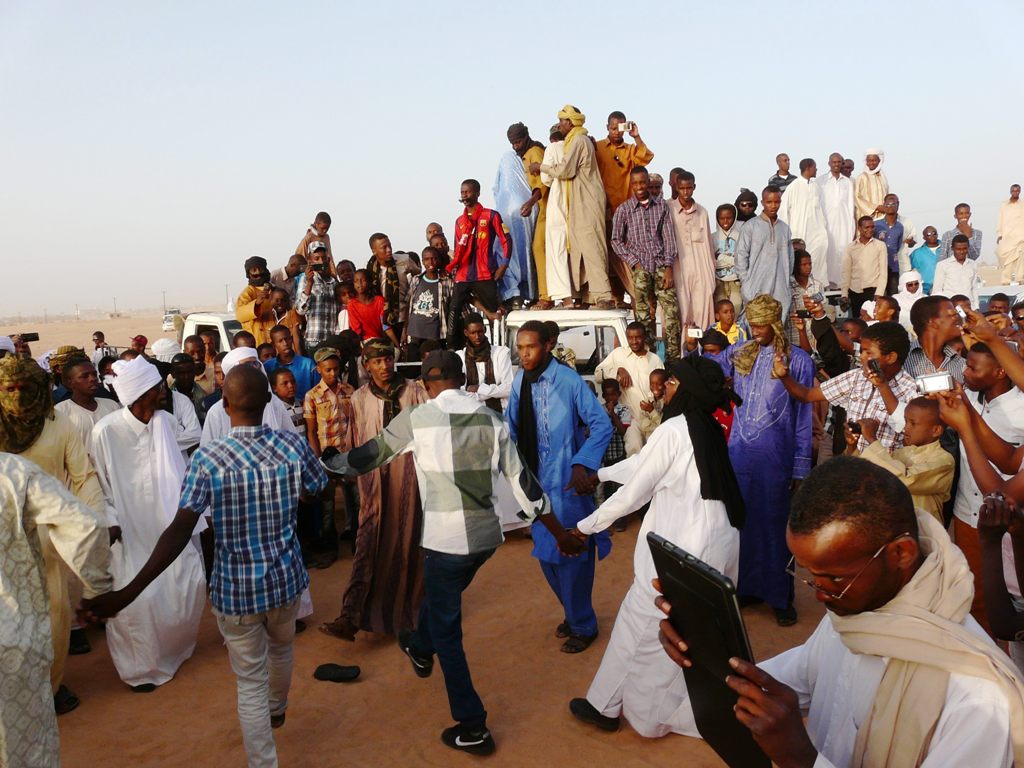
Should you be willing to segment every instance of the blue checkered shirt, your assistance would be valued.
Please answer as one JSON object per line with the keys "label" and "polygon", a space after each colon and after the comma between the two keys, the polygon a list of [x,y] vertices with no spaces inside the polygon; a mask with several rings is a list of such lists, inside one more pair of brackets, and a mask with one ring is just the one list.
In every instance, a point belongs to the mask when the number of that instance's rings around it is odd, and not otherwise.
{"label": "blue checkered shirt", "polygon": [[210,507],[215,535],[215,557],[211,581],[211,600],[215,611],[228,615],[254,615],[286,604],[297,598],[309,583],[298,540],[296,514],[300,493],[317,494],[327,486],[327,476],[303,438],[296,433],[276,431],[264,426],[236,427],[225,437],[203,446],[192,457],[178,507],[198,511]]}

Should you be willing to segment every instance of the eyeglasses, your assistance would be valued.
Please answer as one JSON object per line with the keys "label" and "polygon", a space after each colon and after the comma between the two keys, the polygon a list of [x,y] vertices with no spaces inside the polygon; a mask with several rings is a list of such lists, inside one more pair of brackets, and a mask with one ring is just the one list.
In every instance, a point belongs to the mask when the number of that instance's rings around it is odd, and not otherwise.
{"label": "eyeglasses", "polygon": [[[856,581],[890,544],[911,534],[909,532],[905,532],[882,545],[859,572],[851,578],[842,591],[837,594],[828,590],[824,589],[815,582],[804,578],[795,572],[795,556],[792,556],[785,570],[787,574],[799,580],[815,591],[820,593],[833,600],[842,600]],[[830,579],[835,584],[841,584],[846,578],[839,577]]]}

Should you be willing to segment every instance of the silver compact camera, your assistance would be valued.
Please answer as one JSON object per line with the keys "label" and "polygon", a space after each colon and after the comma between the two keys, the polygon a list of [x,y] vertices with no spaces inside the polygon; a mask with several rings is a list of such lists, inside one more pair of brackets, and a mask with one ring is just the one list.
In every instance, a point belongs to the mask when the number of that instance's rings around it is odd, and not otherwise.
{"label": "silver compact camera", "polygon": [[953,381],[951,375],[945,372],[939,372],[916,377],[915,382],[917,392],[922,395],[949,391],[953,389]]}

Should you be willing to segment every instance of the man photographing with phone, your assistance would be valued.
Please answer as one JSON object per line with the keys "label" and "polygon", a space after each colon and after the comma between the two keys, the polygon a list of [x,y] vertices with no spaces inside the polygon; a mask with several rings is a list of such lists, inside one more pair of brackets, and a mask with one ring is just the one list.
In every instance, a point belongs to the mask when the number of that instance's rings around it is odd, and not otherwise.
{"label": "man photographing with phone", "polygon": [[[926,513],[915,513],[911,494],[894,474],[860,459],[839,456],[813,470],[794,497],[785,538],[794,556],[790,569],[806,569],[809,578],[800,578],[829,610],[807,642],[758,665],[733,658],[726,683],[738,696],[734,711],[768,757],[781,767],[1004,765],[1024,764],[1024,731],[1009,726],[1024,719],[1024,685],[1011,662],[968,615],[973,589],[968,566],[938,522]],[[662,620],[660,637],[666,653],[684,669],[700,660],[670,620]],[[671,606],[664,597],[655,599],[659,608],[671,617]]]}

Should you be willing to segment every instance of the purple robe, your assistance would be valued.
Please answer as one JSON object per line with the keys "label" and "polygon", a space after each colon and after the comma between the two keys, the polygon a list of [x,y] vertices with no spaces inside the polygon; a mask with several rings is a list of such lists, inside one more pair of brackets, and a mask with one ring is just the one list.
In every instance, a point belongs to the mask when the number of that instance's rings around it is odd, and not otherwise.
{"label": "purple robe", "polygon": [[[793,579],[784,571],[791,556],[785,539],[790,503],[791,480],[805,478],[811,470],[812,429],[812,407],[792,399],[780,381],[771,377],[775,352],[772,347],[762,347],[750,375],[741,375],[733,369],[733,356],[745,345],[737,344],[712,357],[722,366],[726,376],[732,376],[734,389],[744,401],[736,410],[729,441],[729,453],[746,506],[746,523],[740,533],[739,595],[758,597],[774,608],[787,608],[793,601]],[[810,356],[794,346],[790,352],[790,373],[793,379],[806,387],[814,385],[815,365]]]}

